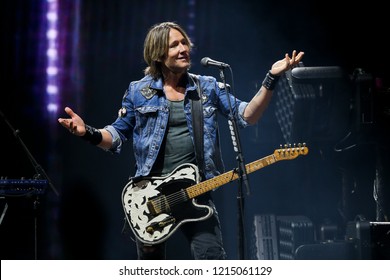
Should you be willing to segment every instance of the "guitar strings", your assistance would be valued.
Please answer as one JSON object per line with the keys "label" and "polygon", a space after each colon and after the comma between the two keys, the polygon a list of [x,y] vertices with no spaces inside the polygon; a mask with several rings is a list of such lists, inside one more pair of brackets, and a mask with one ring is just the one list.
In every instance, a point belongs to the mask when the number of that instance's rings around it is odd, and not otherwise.
{"label": "guitar strings", "polygon": [[[180,191],[166,195],[161,195],[151,200],[156,212],[163,212],[167,210],[168,208],[166,203],[163,203],[166,201],[170,206],[174,206],[181,202],[186,202],[189,198],[188,193],[187,195],[186,189],[181,189]],[[197,184],[197,186],[201,189],[204,184],[203,182]],[[196,185],[194,185],[187,187],[189,188],[194,186]],[[204,191],[201,192],[204,193]]]}
{"label": "guitar strings", "polygon": [[[188,193],[187,195],[186,189],[181,189],[180,191],[167,195],[161,195],[151,200],[156,212],[163,212],[169,209],[170,208],[165,206],[167,206],[166,201],[168,205],[173,206],[181,202],[187,201],[189,198]],[[215,177],[214,180],[217,179],[216,181],[221,180],[230,182],[236,179],[234,176],[238,174],[232,171],[224,173],[218,176],[218,178]],[[208,192],[201,189],[205,188],[204,187],[205,182],[200,182],[200,183],[188,187],[187,189],[196,186],[200,189],[200,193],[195,196]],[[209,183],[210,186],[210,190],[215,188],[216,186],[220,185],[220,183],[216,183],[212,184]]]}
{"label": "guitar strings", "polygon": [[188,200],[188,197],[183,189],[179,190],[181,191],[167,195],[161,195],[153,199],[152,198],[152,203],[155,208],[156,213],[157,212],[164,212],[170,208],[166,206],[173,206],[179,203],[179,202]]}
{"label": "guitar strings", "polygon": [[[166,195],[161,195],[151,200],[152,204],[155,208],[156,213],[157,212],[163,212],[169,209],[169,207],[166,207],[168,203],[169,206],[174,206],[181,202],[184,202],[190,199],[186,191],[186,189],[181,189],[180,191]],[[204,183],[205,182],[201,182],[196,185],[201,191],[200,194],[207,192],[203,190],[202,190]],[[228,174],[222,174],[226,177],[227,177]],[[187,187],[189,188],[195,186],[195,185],[194,185]]]}

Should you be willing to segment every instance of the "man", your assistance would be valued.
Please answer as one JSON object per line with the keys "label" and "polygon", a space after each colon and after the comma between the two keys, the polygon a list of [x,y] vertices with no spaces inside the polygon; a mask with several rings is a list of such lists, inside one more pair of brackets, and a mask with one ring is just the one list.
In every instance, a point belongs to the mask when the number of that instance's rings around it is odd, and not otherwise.
{"label": "man", "polygon": [[[119,153],[124,142],[132,138],[136,162],[135,181],[141,178],[167,176],[182,164],[190,163],[199,166],[202,181],[223,173],[223,162],[220,148],[217,121],[217,113],[228,116],[230,112],[229,103],[233,105],[233,114],[237,113],[237,121],[240,127],[256,124],[271,100],[273,90],[280,75],[295,66],[302,60],[304,53],[293,51],[291,59],[287,53],[284,58],[274,63],[267,74],[259,91],[249,103],[234,98],[226,94],[226,89],[214,77],[195,75],[189,72],[191,64],[190,55],[192,44],[186,32],[175,22],[164,22],[151,27],[144,41],[144,59],[147,64],[145,75],[141,80],[131,82],[122,102],[118,118],[110,125],[97,129],[85,124],[83,120],[69,108],[64,109],[70,118],[59,118],[58,122],[72,133],[107,151]],[[193,259],[226,259],[218,215],[213,202],[211,193],[207,192],[196,198],[196,205],[207,205],[211,211],[203,218],[192,222],[182,221],[180,227],[190,243]],[[137,236],[138,259],[165,259],[165,239],[161,242],[154,242],[145,237],[159,233],[167,229],[160,224],[150,224],[146,230],[132,229]],[[193,122],[192,115],[197,113],[192,109],[194,96],[199,96],[203,114]],[[196,136],[203,135],[202,149],[203,153],[196,153]],[[152,211],[149,204],[145,214],[136,214],[139,219],[149,219]],[[187,204],[183,203],[176,212],[183,214],[191,212]],[[197,122],[203,119],[203,133],[195,129]],[[178,222],[174,220],[162,221],[171,225]]]}

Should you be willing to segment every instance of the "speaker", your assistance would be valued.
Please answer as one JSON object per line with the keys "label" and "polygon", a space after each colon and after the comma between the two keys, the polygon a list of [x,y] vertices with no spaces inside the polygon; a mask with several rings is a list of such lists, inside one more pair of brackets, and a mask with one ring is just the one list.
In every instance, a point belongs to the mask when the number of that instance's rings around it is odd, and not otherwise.
{"label": "speaker", "polygon": [[277,219],[279,227],[279,259],[290,260],[295,258],[295,252],[298,247],[304,244],[310,244],[314,243],[314,227],[312,221],[308,217],[302,216],[278,216]]}
{"label": "speaker", "polygon": [[250,256],[251,259],[262,259],[266,260],[283,259],[294,259],[296,250],[300,245],[314,243],[314,229],[313,224],[310,219],[304,216],[277,216],[273,214],[269,214],[267,215],[255,215],[253,223],[251,239]]}
{"label": "speaker", "polygon": [[269,215],[255,215],[254,218],[251,237],[250,259],[254,259],[271,260],[278,259],[278,248],[277,229],[276,216],[271,214]]}

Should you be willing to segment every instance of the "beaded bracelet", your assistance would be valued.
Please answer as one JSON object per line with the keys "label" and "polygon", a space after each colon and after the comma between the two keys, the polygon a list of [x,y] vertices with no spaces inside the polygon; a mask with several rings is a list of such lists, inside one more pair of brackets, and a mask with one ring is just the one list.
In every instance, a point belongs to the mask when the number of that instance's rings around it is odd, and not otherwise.
{"label": "beaded bracelet", "polygon": [[270,90],[274,90],[275,87],[280,77],[281,76],[274,75],[269,71],[266,75],[265,79],[263,80],[262,84],[266,89]]}

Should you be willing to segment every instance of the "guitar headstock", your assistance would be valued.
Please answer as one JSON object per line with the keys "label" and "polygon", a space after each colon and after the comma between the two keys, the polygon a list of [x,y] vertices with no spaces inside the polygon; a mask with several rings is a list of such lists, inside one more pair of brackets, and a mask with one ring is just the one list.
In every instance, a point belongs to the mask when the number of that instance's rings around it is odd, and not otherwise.
{"label": "guitar headstock", "polygon": [[281,148],[274,151],[274,155],[277,159],[278,160],[283,160],[294,159],[298,157],[300,155],[307,155],[308,153],[308,148],[307,148],[305,143],[299,143],[292,146],[290,145],[292,144],[285,144],[283,148],[281,144]]}

